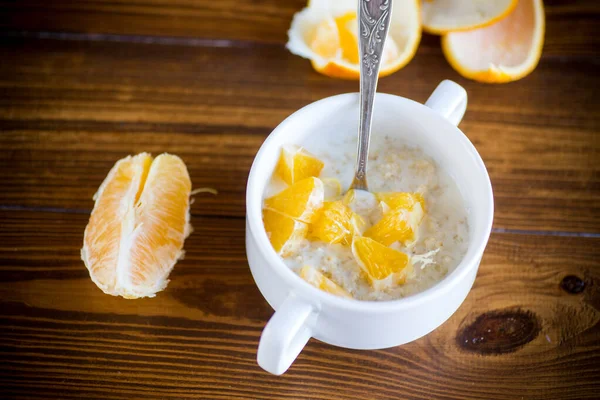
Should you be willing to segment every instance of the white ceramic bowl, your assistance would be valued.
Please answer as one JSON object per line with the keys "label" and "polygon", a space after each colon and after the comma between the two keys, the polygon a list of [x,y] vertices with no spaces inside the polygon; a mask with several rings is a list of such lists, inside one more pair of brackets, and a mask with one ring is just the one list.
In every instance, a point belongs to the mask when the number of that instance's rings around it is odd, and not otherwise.
{"label": "white ceramic bowl", "polygon": [[372,302],[341,298],[322,291],[308,284],[287,267],[271,246],[262,223],[262,204],[263,194],[279,157],[281,146],[285,144],[302,144],[310,136],[342,131],[354,136],[358,128],[358,93],[329,97],[311,104],[292,114],[271,133],[258,152],[249,175],[247,191],[246,243],[248,261],[255,281],[263,296],[276,311],[262,333],[257,359],[260,366],[275,375],[285,372],[311,337],[336,346],[357,349],[379,349],[400,345],[414,340],[437,328],[453,314],[464,300],[473,284],[491,229],[493,217],[493,195],[488,173],[477,151],[468,139],[456,126],[461,120],[466,108],[467,98],[465,90],[454,82],[443,81],[424,105],[402,97],[386,94],[377,94],[373,122],[373,135],[387,135],[399,137],[408,143],[419,146],[439,164],[456,182],[467,208],[469,228],[469,247],[462,262],[439,283],[421,293],[394,301]]}

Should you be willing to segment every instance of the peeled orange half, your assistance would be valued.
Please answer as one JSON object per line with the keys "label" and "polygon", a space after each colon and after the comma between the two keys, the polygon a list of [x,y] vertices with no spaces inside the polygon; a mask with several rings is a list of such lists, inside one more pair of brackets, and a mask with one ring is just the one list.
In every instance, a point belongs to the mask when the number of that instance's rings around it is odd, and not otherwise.
{"label": "peeled orange half", "polygon": [[534,70],[540,59],[544,40],[545,18],[542,0],[519,0],[514,11],[505,18],[487,27],[465,32],[451,32],[442,37],[442,47],[444,55],[453,68],[463,76],[477,81],[489,83],[504,83],[521,79]]}
{"label": "peeled orange half", "polygon": [[[316,71],[328,76],[349,79],[358,79],[360,70],[358,48],[358,27],[357,14],[358,2],[354,0],[311,0],[306,8],[295,15],[288,33],[289,40],[286,46],[292,53],[308,59]],[[391,22],[383,53],[379,76],[386,76],[402,68],[413,58],[421,38],[421,22],[419,0],[394,0],[392,9]]]}
{"label": "peeled orange half", "polygon": [[512,12],[517,4],[518,0],[423,0],[422,7],[423,28],[426,32],[434,34],[443,34],[451,32],[470,30],[490,25],[502,19]]}
{"label": "peeled orange half", "polygon": [[169,274],[177,261],[182,257],[184,240],[190,233],[189,199],[191,184],[186,166],[179,157],[167,154],[160,155],[154,159],[146,152],[133,156],[126,157],[115,164],[94,196],[95,204],[85,231],[81,255],[94,283],[107,294],[129,298],[152,297],[167,286]]}

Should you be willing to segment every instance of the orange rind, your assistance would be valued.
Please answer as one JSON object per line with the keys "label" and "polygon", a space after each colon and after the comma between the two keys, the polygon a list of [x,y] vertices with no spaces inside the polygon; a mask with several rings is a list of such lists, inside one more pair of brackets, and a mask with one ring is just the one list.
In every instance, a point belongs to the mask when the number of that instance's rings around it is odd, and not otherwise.
{"label": "orange rind", "polygon": [[545,24],[545,18],[542,0],[520,0],[515,9],[510,15],[498,22],[487,27],[465,32],[452,32],[442,37],[442,49],[445,56],[452,67],[463,76],[476,81],[488,83],[505,83],[521,79],[533,71],[538,64],[541,57],[544,40]]}
{"label": "orange rind", "polygon": [[[309,2],[307,7],[295,15],[288,33],[288,42],[286,46],[290,52],[310,60],[313,67],[316,71],[328,76],[346,79],[358,79],[360,74],[358,55],[358,36],[357,1],[341,0],[334,1],[314,0]],[[394,0],[388,36],[385,44],[379,76],[387,76],[397,71],[410,62],[414,56],[421,38],[420,0]]]}
{"label": "orange rind", "polygon": [[465,31],[485,27],[501,20],[509,15],[516,7],[518,0],[425,0],[422,4],[422,13],[423,29],[428,33],[442,35],[450,32]]}

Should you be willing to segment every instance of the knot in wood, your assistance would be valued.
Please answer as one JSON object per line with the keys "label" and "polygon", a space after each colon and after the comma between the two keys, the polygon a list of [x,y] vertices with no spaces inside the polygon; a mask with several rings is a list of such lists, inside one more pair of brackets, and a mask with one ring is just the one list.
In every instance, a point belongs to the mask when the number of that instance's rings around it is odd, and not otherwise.
{"label": "knot in wood", "polygon": [[540,325],[537,318],[533,312],[516,309],[493,311],[483,314],[476,318],[474,322],[460,330],[457,336],[457,343],[460,348],[467,351],[482,354],[503,354],[513,352],[533,340],[540,333]]}
{"label": "knot in wood", "polygon": [[560,285],[562,289],[568,293],[573,294],[578,294],[582,292],[585,288],[585,282],[580,278],[574,275],[568,275],[563,278]]}

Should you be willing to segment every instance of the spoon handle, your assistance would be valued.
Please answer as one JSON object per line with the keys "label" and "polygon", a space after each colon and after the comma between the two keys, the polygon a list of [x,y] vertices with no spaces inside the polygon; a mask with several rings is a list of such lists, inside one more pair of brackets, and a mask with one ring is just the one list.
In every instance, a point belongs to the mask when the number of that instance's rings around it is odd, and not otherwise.
{"label": "spoon handle", "polygon": [[360,113],[357,156],[355,175],[351,188],[363,190],[368,190],[366,175],[373,107],[384,46],[391,18],[392,0],[359,0],[358,13],[360,76]]}

